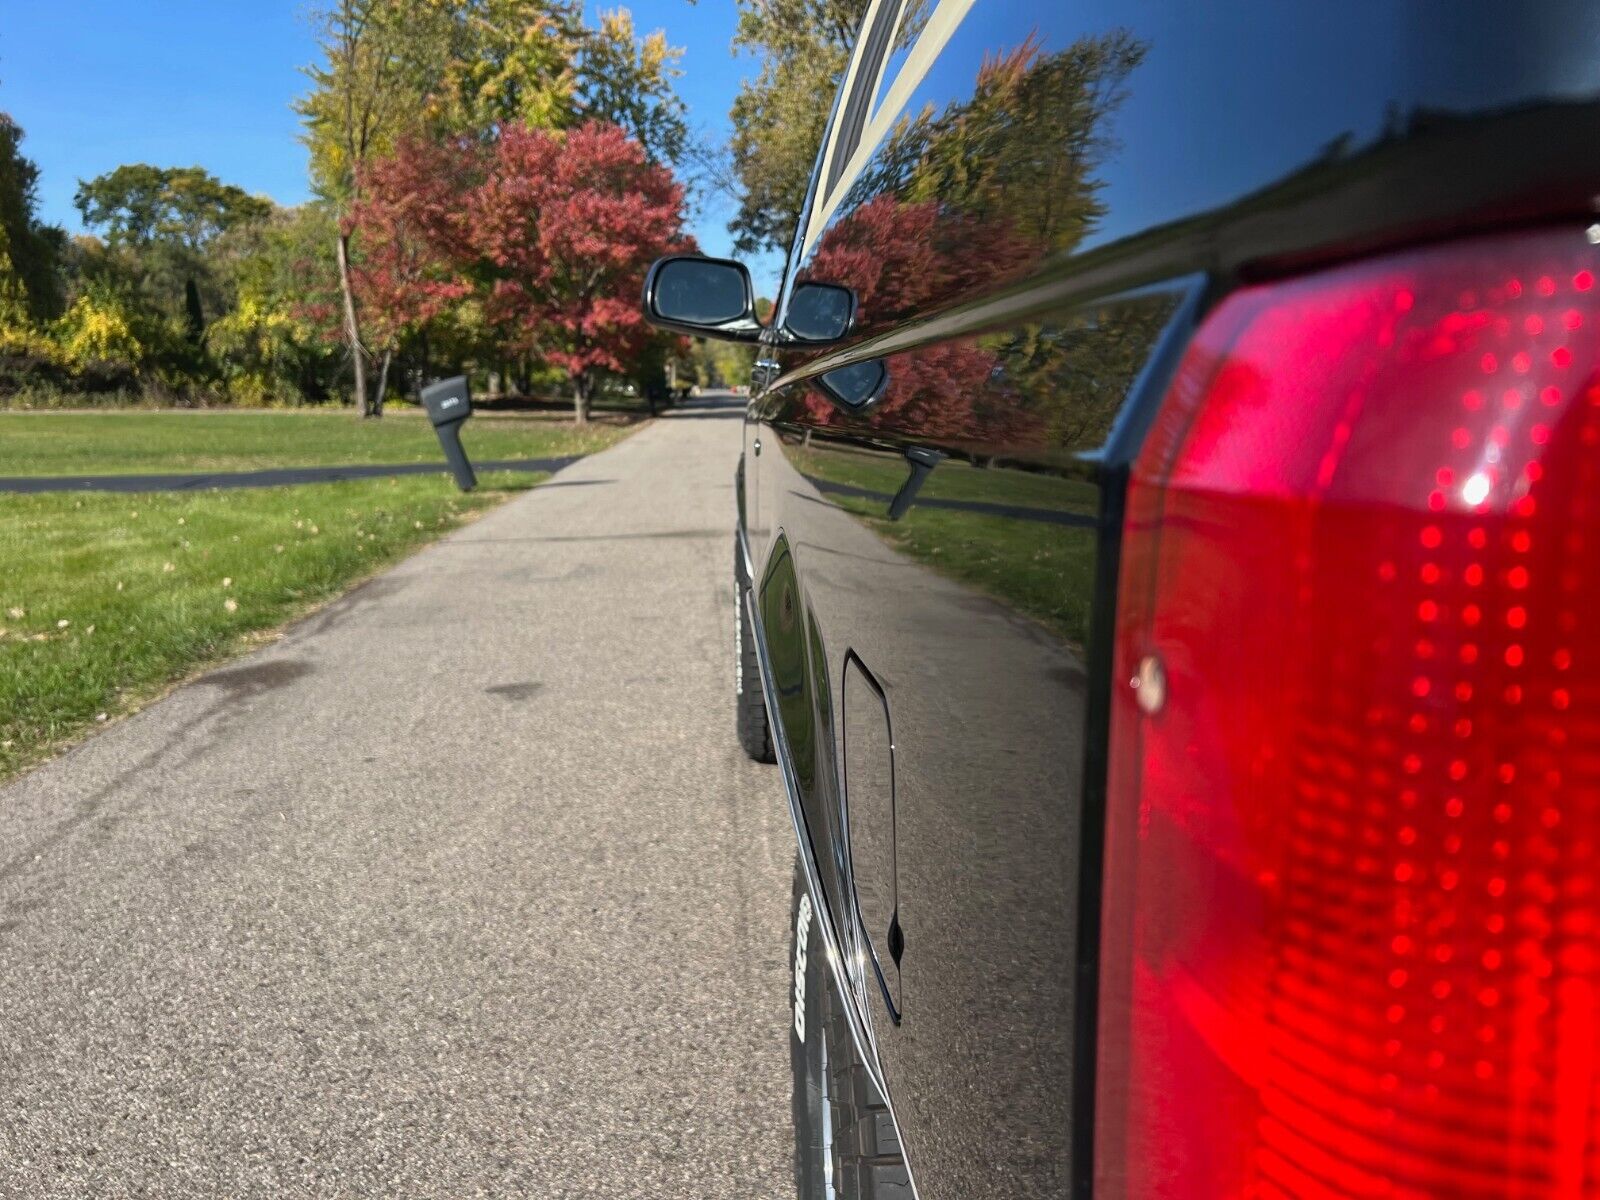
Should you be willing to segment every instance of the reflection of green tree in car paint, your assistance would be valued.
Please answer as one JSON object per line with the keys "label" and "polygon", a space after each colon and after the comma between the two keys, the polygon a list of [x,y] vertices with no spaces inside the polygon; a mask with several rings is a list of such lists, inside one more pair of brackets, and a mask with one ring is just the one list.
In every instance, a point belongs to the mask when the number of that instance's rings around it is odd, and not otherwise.
{"label": "reflection of green tree in car paint", "polygon": [[994,354],[999,383],[1038,424],[1037,436],[1048,446],[1062,450],[1088,450],[1103,444],[1127,393],[1173,311],[1175,300],[1170,293],[1151,294],[1074,312],[1070,317],[1047,323],[1030,323],[978,341]]}
{"label": "reflection of green tree in car paint", "polygon": [[[825,233],[803,277],[846,284],[858,294],[858,330],[866,335],[1020,276],[1044,254],[1074,246],[1103,214],[1093,170],[1114,145],[1105,120],[1124,98],[1127,77],[1143,56],[1145,47],[1123,32],[1082,40],[1054,55],[1041,55],[1036,38],[985,62],[970,100],[901,120],[870,170],[853,188],[840,219]],[[1106,387],[1081,385],[1121,377],[1119,349],[1148,340],[1143,327],[1120,336],[1069,336],[1056,327],[1036,324],[998,337],[942,344],[894,357],[885,401],[868,414],[850,414],[817,395],[806,400],[808,415],[818,425],[847,423],[916,430],[927,438],[963,441],[990,452],[1023,441],[1078,447],[1105,433],[1116,402]]]}
{"label": "reflection of green tree in car paint", "polygon": [[1035,35],[1010,51],[987,58],[978,75],[973,96],[935,113],[931,105],[914,117],[902,117],[868,171],[853,187],[843,206],[846,213],[876,196],[892,194],[909,203],[935,201],[946,211],[957,211],[983,224],[1006,223],[1009,233],[1035,248],[1068,249],[1078,244],[1104,214],[1095,168],[1118,147],[1107,121],[1127,96],[1127,78],[1142,60],[1148,47],[1123,30],[1082,39],[1054,54],[1042,55]]}

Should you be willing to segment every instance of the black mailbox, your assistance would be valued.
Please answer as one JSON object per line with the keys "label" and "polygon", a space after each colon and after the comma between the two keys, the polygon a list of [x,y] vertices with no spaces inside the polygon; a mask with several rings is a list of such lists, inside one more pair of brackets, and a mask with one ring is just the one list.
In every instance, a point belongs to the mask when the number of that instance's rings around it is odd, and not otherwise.
{"label": "black mailbox", "polygon": [[475,489],[477,479],[460,440],[460,428],[471,414],[470,390],[466,376],[457,376],[428,385],[422,389],[421,398],[431,420],[458,486],[463,492]]}

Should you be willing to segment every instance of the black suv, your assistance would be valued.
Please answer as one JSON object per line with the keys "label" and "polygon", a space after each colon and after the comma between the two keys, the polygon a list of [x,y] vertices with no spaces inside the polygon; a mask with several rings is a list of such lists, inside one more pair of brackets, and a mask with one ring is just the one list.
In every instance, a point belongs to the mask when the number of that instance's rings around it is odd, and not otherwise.
{"label": "black suv", "polygon": [[1032,0],[873,0],[831,117],[770,324],[758,322],[745,269],[720,259],[663,259],[646,285],[646,310],[669,329],[760,346],[737,485],[738,735],[749,754],[778,762],[797,831],[792,1052],[802,1197],[1551,1197],[1600,1191],[1600,642],[1583,613],[1600,589],[1600,7],[1590,3],[1094,4]]}

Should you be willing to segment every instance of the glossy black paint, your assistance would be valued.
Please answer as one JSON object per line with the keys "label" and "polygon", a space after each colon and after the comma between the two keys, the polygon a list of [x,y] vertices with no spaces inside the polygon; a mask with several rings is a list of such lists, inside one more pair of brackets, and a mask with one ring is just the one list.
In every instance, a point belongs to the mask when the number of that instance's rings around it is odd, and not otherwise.
{"label": "glossy black paint", "polygon": [[[777,364],[750,409],[740,499],[779,730],[791,757],[801,827],[846,964],[846,984],[923,1198],[1089,1195],[1092,1170],[1099,898],[1112,629],[1126,470],[1190,333],[1208,306],[1233,288],[1321,263],[1496,226],[1590,216],[1600,205],[1600,6],[1356,2],[1342,5],[1129,3],[1120,6],[977,0],[902,109],[909,119],[850,169],[919,30],[873,13],[853,93],[840,97],[780,296],[778,324],[798,282],[844,284],[858,297],[857,325],[838,347],[806,351],[767,335],[762,357]],[[892,736],[892,783],[849,784],[850,677],[858,665],[881,697]],[[870,403],[852,404],[830,380],[872,377]]]}

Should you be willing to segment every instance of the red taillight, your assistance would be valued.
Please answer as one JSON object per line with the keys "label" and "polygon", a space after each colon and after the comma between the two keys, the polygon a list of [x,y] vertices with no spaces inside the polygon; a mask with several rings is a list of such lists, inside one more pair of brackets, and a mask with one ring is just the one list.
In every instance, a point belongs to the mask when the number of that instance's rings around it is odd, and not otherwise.
{"label": "red taillight", "polygon": [[1600,1195],[1600,372],[1598,254],[1579,233],[1546,231],[1431,249],[1235,294],[1204,322],[1175,379],[1130,482],[1115,663],[1100,1023],[1096,1194],[1111,1197],[1437,1197]]}

